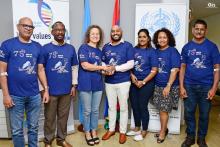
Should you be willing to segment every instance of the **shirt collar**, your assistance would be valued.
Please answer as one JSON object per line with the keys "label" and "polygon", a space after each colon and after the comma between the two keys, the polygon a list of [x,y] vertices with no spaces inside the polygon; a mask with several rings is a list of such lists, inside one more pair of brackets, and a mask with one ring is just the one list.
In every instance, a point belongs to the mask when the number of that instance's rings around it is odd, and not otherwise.
{"label": "shirt collar", "polygon": [[194,37],[192,40],[192,41],[197,44],[201,44],[205,42],[206,40],[206,39],[205,37],[203,41],[199,43],[195,41]]}
{"label": "shirt collar", "polygon": [[63,44],[59,44],[56,40],[53,40],[52,43],[53,45],[60,46],[64,45],[66,43],[64,39],[64,43]]}
{"label": "shirt collar", "polygon": [[[124,43],[125,42],[123,38],[118,42],[119,43],[115,45],[117,45],[121,43]],[[112,44],[112,42],[109,42],[109,45],[114,46],[116,46]]]}
{"label": "shirt collar", "polygon": [[[27,44],[32,43],[32,41],[30,38],[28,42],[25,43],[29,43]],[[18,38],[20,37],[17,37],[20,42],[22,41]]]}

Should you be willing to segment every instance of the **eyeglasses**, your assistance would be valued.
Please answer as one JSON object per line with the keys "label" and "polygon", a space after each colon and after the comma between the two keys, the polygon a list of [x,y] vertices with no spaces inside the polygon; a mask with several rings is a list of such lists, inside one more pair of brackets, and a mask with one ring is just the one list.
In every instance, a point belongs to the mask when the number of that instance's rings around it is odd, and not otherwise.
{"label": "eyeglasses", "polygon": [[32,31],[35,27],[31,25],[23,24],[18,24],[20,25],[24,28],[27,29],[31,29]]}

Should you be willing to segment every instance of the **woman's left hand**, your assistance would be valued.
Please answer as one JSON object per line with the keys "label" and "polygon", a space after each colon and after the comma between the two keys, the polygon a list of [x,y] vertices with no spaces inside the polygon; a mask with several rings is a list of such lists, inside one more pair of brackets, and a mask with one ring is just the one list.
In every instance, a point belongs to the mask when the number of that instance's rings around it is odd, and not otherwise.
{"label": "woman's left hand", "polygon": [[170,90],[170,86],[166,86],[163,91],[163,95],[166,99],[168,97]]}
{"label": "woman's left hand", "polygon": [[142,85],[144,85],[142,81],[137,81],[137,87],[140,88],[144,86]]}

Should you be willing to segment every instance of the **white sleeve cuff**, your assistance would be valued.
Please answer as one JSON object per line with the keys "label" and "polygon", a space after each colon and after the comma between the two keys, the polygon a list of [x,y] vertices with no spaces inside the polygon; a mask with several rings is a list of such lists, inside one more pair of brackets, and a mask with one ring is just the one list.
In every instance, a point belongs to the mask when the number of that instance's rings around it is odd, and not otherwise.
{"label": "white sleeve cuff", "polygon": [[125,72],[133,68],[134,66],[134,60],[130,60],[125,63],[121,65],[115,66],[115,70],[121,72]]}
{"label": "white sleeve cuff", "polygon": [[77,85],[78,83],[78,65],[74,65],[73,67],[72,65],[72,83],[73,85]]}

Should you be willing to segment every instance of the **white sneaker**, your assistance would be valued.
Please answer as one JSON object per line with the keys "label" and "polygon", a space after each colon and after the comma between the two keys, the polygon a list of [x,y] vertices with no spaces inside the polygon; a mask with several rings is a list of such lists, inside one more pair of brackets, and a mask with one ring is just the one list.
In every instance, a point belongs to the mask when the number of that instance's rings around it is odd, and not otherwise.
{"label": "white sneaker", "polygon": [[135,135],[133,139],[136,141],[140,141],[144,139],[142,135],[143,134],[137,134],[139,135]]}
{"label": "white sneaker", "polygon": [[141,131],[138,131],[136,132],[132,130],[126,133],[127,136],[133,136],[141,134]]}

